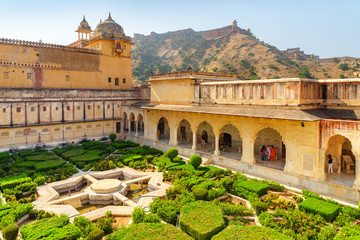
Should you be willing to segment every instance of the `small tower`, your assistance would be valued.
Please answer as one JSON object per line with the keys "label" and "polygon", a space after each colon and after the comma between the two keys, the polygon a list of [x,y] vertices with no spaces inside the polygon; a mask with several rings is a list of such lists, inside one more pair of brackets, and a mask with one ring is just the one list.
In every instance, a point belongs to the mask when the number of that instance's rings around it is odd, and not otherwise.
{"label": "small tower", "polygon": [[238,26],[237,27],[237,22],[235,19],[232,23],[232,31],[234,31]]}
{"label": "small tower", "polygon": [[[91,32],[92,32],[91,28],[85,18],[85,16],[83,16],[83,20],[81,21],[79,26],[77,30],[74,32],[78,32],[78,40],[89,40]],[[85,37],[84,39],[84,35],[85,33]]]}

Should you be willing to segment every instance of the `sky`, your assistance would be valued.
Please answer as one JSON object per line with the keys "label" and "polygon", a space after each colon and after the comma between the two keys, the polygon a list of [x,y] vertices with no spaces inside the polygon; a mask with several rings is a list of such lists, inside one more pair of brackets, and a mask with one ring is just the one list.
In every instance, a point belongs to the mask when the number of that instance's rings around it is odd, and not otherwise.
{"label": "sky", "polygon": [[59,1],[49,0],[33,0],[29,1],[19,0],[0,0],[0,38],[7,38],[36,41],[66,45],[77,40],[76,30],[84,14],[93,30],[101,19],[105,21],[110,11],[113,19],[123,27],[126,35],[133,37],[134,32],[148,35],[153,31],[159,33],[189,28],[200,31],[218,28],[229,25],[236,19],[239,27],[246,29],[250,28],[252,32],[257,38],[282,50],[295,47],[299,47],[308,54],[314,53],[322,58],[340,57],[345,56],[360,57],[359,41],[360,37],[360,0],[235,0],[206,0],[183,0],[179,1],[147,0],[100,0],[96,1],[90,0],[63,0]]}

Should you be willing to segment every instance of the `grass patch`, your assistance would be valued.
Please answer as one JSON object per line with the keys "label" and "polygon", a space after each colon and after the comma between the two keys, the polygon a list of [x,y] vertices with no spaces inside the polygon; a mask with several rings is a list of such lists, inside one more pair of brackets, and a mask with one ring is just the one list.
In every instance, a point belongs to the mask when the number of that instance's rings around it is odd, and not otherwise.
{"label": "grass patch", "polygon": [[197,201],[188,204],[182,207],[180,211],[180,222],[179,220],[180,229],[182,230],[192,237],[198,240],[203,240],[210,239],[214,235],[221,231],[224,227],[225,221],[224,223],[223,214],[221,208],[212,203],[207,202],[203,201]]}
{"label": "grass patch", "polygon": [[137,224],[133,224],[126,228],[124,228],[114,233],[110,238],[110,240],[132,240],[136,239],[157,240],[161,239],[162,240],[170,240],[174,239],[185,240],[191,240],[192,238],[172,225],[171,224],[153,223],[141,223]]}
{"label": "grass patch", "polygon": [[260,182],[252,180],[247,180],[249,181],[246,181],[239,183],[239,186],[249,191],[254,192],[259,196],[265,195],[269,189],[269,185],[265,183]]}
{"label": "grass patch", "polygon": [[291,240],[292,238],[278,232],[272,229],[266,228],[267,227],[253,226],[247,226],[231,225],[226,228],[226,229],[222,231],[218,234],[211,238],[213,240],[226,240],[230,239],[245,240],[251,239],[264,240]]}
{"label": "grass patch", "polygon": [[327,222],[331,222],[338,216],[340,209],[338,205],[326,202],[322,200],[320,200],[313,198],[307,198],[307,199],[298,204],[299,210],[304,211],[308,213],[312,213],[321,215]]}
{"label": "grass patch", "polygon": [[57,160],[50,160],[39,163],[38,163],[34,166],[36,171],[44,171],[50,169],[59,167],[65,164],[66,162],[65,160],[59,159]]}

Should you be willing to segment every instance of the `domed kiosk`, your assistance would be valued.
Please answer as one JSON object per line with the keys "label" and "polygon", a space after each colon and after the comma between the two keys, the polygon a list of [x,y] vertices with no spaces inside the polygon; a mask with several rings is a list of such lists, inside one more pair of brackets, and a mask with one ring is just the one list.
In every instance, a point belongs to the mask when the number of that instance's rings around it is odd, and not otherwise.
{"label": "domed kiosk", "polygon": [[125,35],[123,28],[117,23],[112,19],[111,14],[110,12],[109,15],[107,19],[103,21],[100,21],[100,22],[96,27],[92,35],[91,40],[98,38],[113,39],[119,39],[124,40],[131,41],[131,38]]}

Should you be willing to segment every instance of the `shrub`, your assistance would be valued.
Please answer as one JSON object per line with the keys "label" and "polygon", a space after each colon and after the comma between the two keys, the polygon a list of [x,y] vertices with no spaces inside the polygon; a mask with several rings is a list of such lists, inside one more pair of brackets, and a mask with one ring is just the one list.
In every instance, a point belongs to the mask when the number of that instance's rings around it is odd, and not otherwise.
{"label": "shrub", "polygon": [[178,153],[178,150],[175,148],[171,148],[169,149],[165,152],[164,157],[167,157],[172,160],[173,158],[177,157]]}
{"label": "shrub", "polygon": [[346,78],[344,74],[340,74],[339,77],[342,79]]}
{"label": "shrub", "polygon": [[18,226],[14,224],[14,225],[7,226],[3,231],[3,236],[5,239],[6,240],[15,240],[17,237],[19,231],[19,227]]}
{"label": "shrub", "polygon": [[126,228],[123,228],[116,232],[111,236],[110,235],[109,240],[116,240],[120,239],[125,240],[144,239],[149,240],[171,240],[175,239],[180,240],[189,240],[193,239],[180,230],[173,226],[169,224],[155,223],[141,223],[137,224],[133,224]]}
{"label": "shrub", "polygon": [[312,198],[308,198],[300,203],[301,204],[298,204],[299,209],[308,213],[318,214],[322,216],[326,221],[331,222],[338,216],[340,208],[339,206],[331,203],[325,202],[325,201]]}
{"label": "shrub", "polygon": [[26,182],[28,183],[24,183],[15,187],[15,190],[18,190],[22,192],[29,192],[32,188],[36,188],[37,186],[37,184],[36,183]]}
{"label": "shrub", "polygon": [[13,188],[23,183],[30,182],[31,182],[31,178],[29,177],[23,177],[27,175],[14,175],[16,176],[7,177],[0,180],[0,190],[8,189]]}
{"label": "shrub", "polygon": [[342,228],[339,234],[335,236],[334,240],[352,239],[359,239],[360,237],[360,226],[356,225],[357,224],[348,223],[347,225]]}
{"label": "shrub", "polygon": [[195,168],[193,169],[197,169],[200,166],[202,162],[202,158],[198,155],[194,154],[192,156],[191,154],[190,160],[190,164]]}
{"label": "shrub", "polygon": [[254,201],[250,204],[252,204],[252,206],[254,209],[257,215],[259,215],[263,212],[267,211],[268,207],[268,204],[260,201]]}
{"label": "shrub", "polygon": [[202,187],[193,186],[192,191],[193,195],[196,200],[207,200],[209,191],[206,189]]}
{"label": "shrub", "polygon": [[145,213],[145,209],[143,209],[143,208],[139,206],[139,207],[134,208],[133,212],[132,213],[131,218],[133,222],[133,223],[137,224],[135,223],[142,223],[144,219]]}
{"label": "shrub", "polygon": [[350,70],[349,69],[348,63],[341,63],[339,66],[340,69],[344,71]]}
{"label": "shrub", "polygon": [[109,140],[110,138],[111,142],[114,142],[117,137],[116,134],[113,133],[109,135]]}
{"label": "shrub", "polygon": [[269,189],[269,185],[265,183],[260,182],[252,180],[248,180],[250,181],[244,181],[239,184],[239,186],[245,189],[255,193],[259,196],[265,195]]}
{"label": "shrub", "polygon": [[112,216],[106,216],[102,218],[101,218],[96,221],[96,224],[99,229],[103,230],[106,235],[107,235],[113,232],[112,222],[114,222],[114,220]]}
{"label": "shrub", "polygon": [[75,226],[79,228],[82,233],[83,238],[84,237],[87,237],[91,231],[93,231],[95,227],[93,223],[88,219],[82,216],[78,216],[80,217],[75,217],[74,222],[73,222]]}
{"label": "shrub", "polygon": [[45,182],[45,178],[46,180],[45,176],[39,176],[34,179],[34,183],[35,183],[39,186],[44,184]]}
{"label": "shrub", "polygon": [[157,210],[157,214],[162,220],[166,222],[174,225],[176,222],[177,215],[177,211],[176,206],[165,206],[158,209]]}
{"label": "shrub", "polygon": [[146,223],[160,223],[161,221],[161,220],[156,214],[150,213],[148,214],[146,214],[143,219],[143,222]]}
{"label": "shrub", "polygon": [[192,237],[198,240],[209,239],[214,235],[223,230],[225,222],[224,223],[223,214],[221,208],[212,203],[207,202],[203,201],[196,201],[188,204],[182,207],[180,213],[180,219],[179,221],[180,229]]}
{"label": "shrub", "polygon": [[249,210],[245,205],[238,205],[240,204],[234,205],[222,202],[215,202],[222,210],[224,215],[233,216],[253,216],[253,212],[250,208]]}
{"label": "shrub", "polygon": [[89,234],[87,239],[90,240],[101,240],[105,235],[104,231],[100,229],[96,228],[97,229],[92,230]]}

